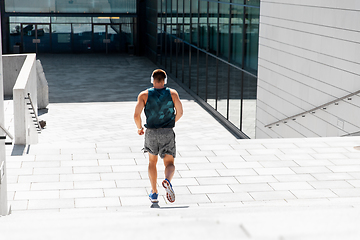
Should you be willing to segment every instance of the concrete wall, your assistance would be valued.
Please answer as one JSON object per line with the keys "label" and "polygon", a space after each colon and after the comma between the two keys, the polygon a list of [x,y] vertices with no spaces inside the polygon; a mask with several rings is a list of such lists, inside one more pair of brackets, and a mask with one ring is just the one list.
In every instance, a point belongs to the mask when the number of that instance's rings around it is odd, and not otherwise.
{"label": "concrete wall", "polygon": [[[0,139],[0,167],[3,166],[3,167],[0,171],[0,177],[1,181],[0,188],[0,216],[9,214],[8,213],[7,196],[7,186],[6,165],[5,145],[5,141],[4,139]],[[0,125],[4,127],[4,101],[3,96],[4,95],[0,94]],[[0,92],[3,92],[3,78],[2,55],[2,50],[1,41],[0,44]],[[5,133],[0,128],[0,135],[1,137],[5,136]],[[0,20],[0,40],[1,38],[1,18]]]}
{"label": "concrete wall", "polygon": [[263,127],[271,123],[311,109],[360,90],[360,24],[360,1],[316,0],[262,0],[260,8],[260,23],[257,106],[256,138],[299,137],[332,136],[341,136],[360,131],[360,95],[353,96],[350,100],[346,99],[320,110],[270,128]]}
{"label": "concrete wall", "polygon": [[30,144],[34,144],[38,142],[38,134],[29,111],[27,104],[28,101],[24,98],[26,98],[30,92],[30,95],[37,115],[37,81],[36,58],[36,54],[28,54],[26,58],[15,85],[13,91],[14,117],[14,130],[15,144],[25,145]]}
{"label": "concrete wall", "polygon": [[7,97],[12,97],[13,93],[13,88],[16,82],[18,76],[26,58],[26,55],[22,54],[17,54],[19,55],[5,55],[4,54],[3,59],[4,89],[4,96]]}

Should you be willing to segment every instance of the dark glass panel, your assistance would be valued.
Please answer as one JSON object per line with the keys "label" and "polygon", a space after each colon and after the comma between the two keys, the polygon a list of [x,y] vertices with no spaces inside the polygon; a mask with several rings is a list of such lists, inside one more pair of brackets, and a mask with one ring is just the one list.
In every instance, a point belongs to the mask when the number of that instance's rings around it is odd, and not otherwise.
{"label": "dark glass panel", "polygon": [[199,28],[199,47],[206,50],[208,49],[208,27],[207,23],[208,19],[207,14],[207,8],[208,2],[202,1],[200,1],[200,9]]}
{"label": "dark glass panel", "polygon": [[73,24],[73,51],[77,53],[87,52],[91,52],[92,50],[92,33],[91,24]]}
{"label": "dark glass panel", "polygon": [[216,54],[217,52],[218,32],[218,3],[210,2],[209,3],[209,52]]}
{"label": "dark glass panel", "polygon": [[244,68],[248,71],[256,75],[257,71],[258,59],[258,48],[259,26],[259,9],[257,8],[246,8],[246,12],[245,16],[246,26],[245,24],[246,30],[245,61]]}
{"label": "dark glass panel", "polygon": [[71,40],[71,24],[52,24],[52,50],[53,52],[64,53],[68,53],[72,51]]}
{"label": "dark glass panel", "polygon": [[230,5],[228,4],[220,4],[219,23],[219,45],[220,49],[219,50],[219,56],[224,59],[228,61],[229,53],[229,20],[230,14],[229,16],[230,10]]}
{"label": "dark glass panel", "polygon": [[232,8],[231,29],[232,46],[231,47],[231,62],[241,67],[242,62],[243,34],[243,11],[244,7],[240,6],[233,5]]}

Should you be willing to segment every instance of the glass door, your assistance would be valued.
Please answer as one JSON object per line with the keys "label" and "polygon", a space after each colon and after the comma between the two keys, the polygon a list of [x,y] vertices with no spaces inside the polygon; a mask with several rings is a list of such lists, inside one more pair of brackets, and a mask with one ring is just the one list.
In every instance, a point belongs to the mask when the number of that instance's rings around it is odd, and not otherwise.
{"label": "glass door", "polygon": [[93,26],[94,28],[93,32],[94,36],[94,52],[102,53],[106,52],[107,54],[107,32],[106,25],[95,25]]}
{"label": "glass door", "polygon": [[116,53],[120,51],[120,36],[119,38],[120,25],[114,24],[116,25],[110,24],[94,24],[94,50],[95,52],[108,53]]}
{"label": "glass door", "polygon": [[50,42],[50,24],[32,24],[23,23],[21,24],[22,48],[22,52],[29,53],[39,53],[50,52],[51,47]]}

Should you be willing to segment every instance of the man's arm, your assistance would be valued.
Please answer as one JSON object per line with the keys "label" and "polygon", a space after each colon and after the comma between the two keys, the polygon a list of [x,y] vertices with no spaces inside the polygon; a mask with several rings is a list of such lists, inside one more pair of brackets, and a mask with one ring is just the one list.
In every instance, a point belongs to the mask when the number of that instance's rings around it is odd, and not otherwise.
{"label": "man's arm", "polygon": [[176,90],[172,89],[170,89],[171,95],[174,105],[176,111],[175,116],[175,122],[176,122],[182,117],[183,113],[183,109],[182,104],[180,100],[179,96]]}
{"label": "man's arm", "polygon": [[134,120],[138,130],[138,133],[139,135],[143,135],[144,134],[144,130],[142,126],[141,114],[143,109],[144,109],[147,97],[147,91],[142,91],[138,96],[137,103],[135,109],[134,116]]}

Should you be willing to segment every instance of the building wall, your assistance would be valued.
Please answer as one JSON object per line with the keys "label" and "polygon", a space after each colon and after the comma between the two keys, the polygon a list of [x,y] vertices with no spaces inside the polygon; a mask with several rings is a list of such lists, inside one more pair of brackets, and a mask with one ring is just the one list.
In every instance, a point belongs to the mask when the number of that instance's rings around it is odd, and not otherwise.
{"label": "building wall", "polygon": [[148,57],[167,72],[171,78],[175,80],[204,102],[204,106],[219,115],[219,119],[227,125],[239,132],[240,137],[245,136],[255,138],[255,110],[258,57],[258,45],[260,1],[256,0],[221,1],[203,0],[178,0],[166,1],[146,1],[146,18],[147,22],[146,35],[147,39],[146,52]]}
{"label": "building wall", "polygon": [[310,113],[303,114],[293,119],[270,126],[271,128],[265,126],[272,123],[317,107],[360,90],[360,28],[360,1],[316,0],[262,0],[260,7],[259,57],[258,70],[257,111],[256,132],[256,138],[336,136],[342,136],[356,133],[360,131],[360,94],[336,102]]}

